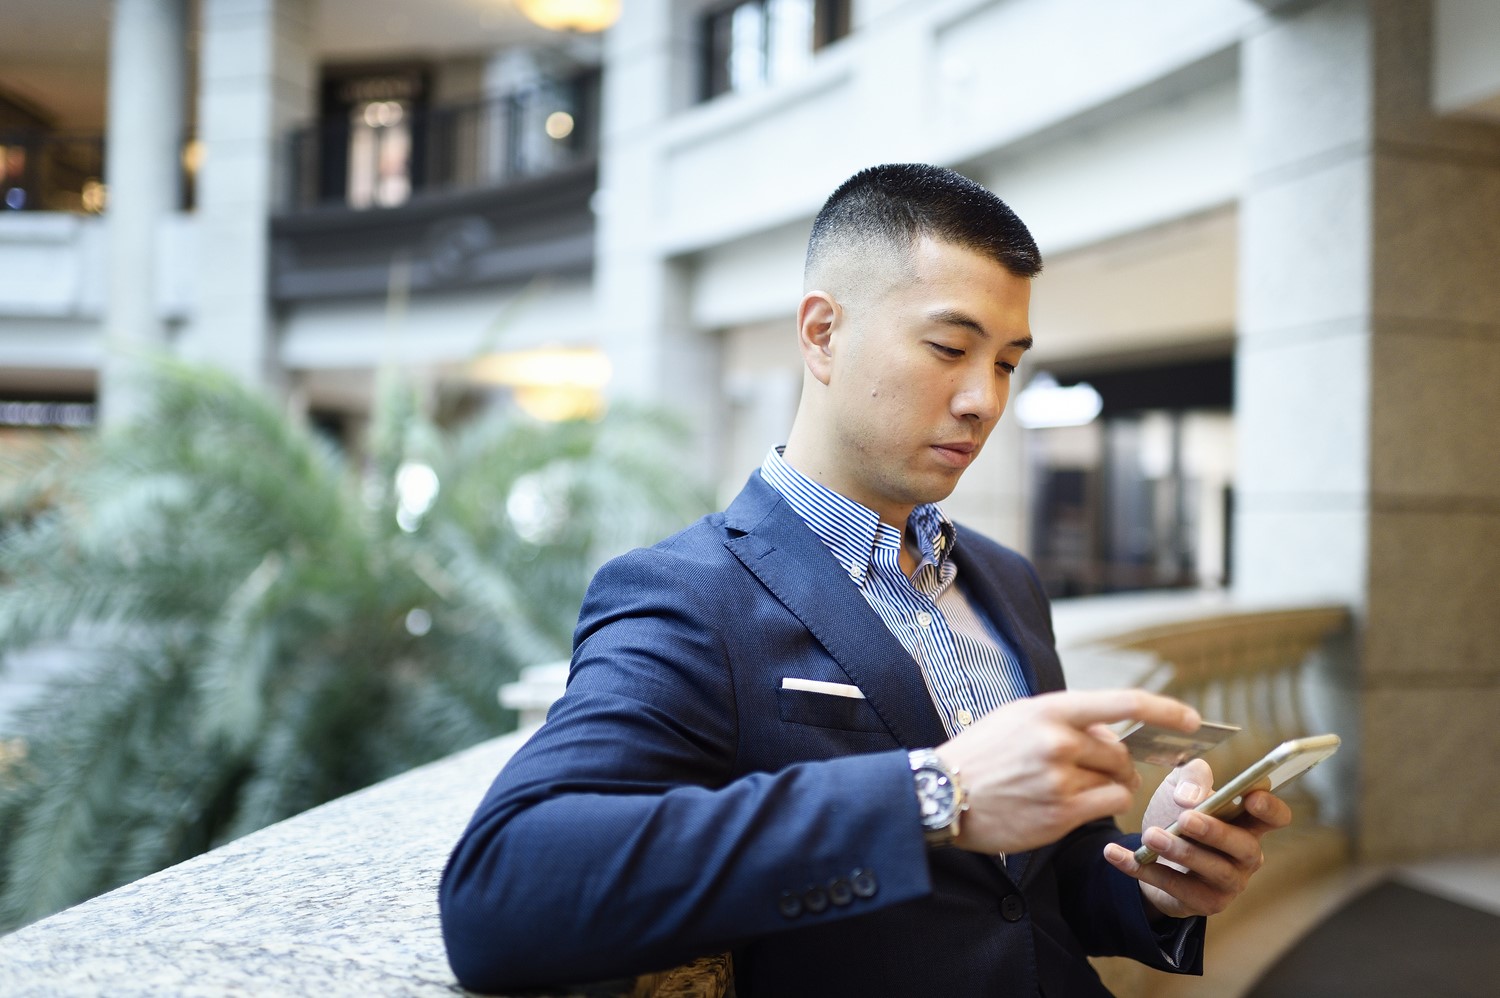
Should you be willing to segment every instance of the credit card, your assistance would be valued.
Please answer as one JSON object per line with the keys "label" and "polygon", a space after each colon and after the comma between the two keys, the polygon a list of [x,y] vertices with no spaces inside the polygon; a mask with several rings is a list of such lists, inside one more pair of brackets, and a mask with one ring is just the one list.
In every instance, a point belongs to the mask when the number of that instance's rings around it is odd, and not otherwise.
{"label": "credit card", "polygon": [[1199,756],[1241,730],[1238,726],[1204,721],[1196,732],[1188,733],[1139,722],[1122,733],[1121,738],[1133,759],[1155,765],[1176,767]]}

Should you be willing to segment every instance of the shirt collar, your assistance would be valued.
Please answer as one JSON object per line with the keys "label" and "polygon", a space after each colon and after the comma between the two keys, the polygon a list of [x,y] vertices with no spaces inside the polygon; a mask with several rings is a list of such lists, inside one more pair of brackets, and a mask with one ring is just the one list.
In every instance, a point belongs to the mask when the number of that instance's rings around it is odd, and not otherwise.
{"label": "shirt collar", "polygon": [[[762,478],[778,492],[830,550],[843,568],[858,585],[869,573],[876,547],[900,548],[901,536],[896,528],[881,523],[875,511],[808,478],[789,465],[782,456],[783,446],[776,446],[768,452],[760,470]],[[918,543],[919,563],[931,562],[942,575],[955,548],[955,528],[936,503],[917,505],[906,524]]]}
{"label": "shirt collar", "polygon": [[953,524],[936,504],[928,503],[916,507],[909,518],[908,527],[917,541],[920,556],[923,561],[930,561],[941,575],[946,569],[956,544],[956,531]]}

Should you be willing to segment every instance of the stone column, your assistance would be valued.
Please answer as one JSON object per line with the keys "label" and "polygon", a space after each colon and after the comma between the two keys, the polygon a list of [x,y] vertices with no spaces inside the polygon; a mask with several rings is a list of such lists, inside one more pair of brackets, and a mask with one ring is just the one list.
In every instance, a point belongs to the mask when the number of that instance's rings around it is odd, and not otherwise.
{"label": "stone column", "polygon": [[1500,740],[1500,464],[1493,457],[1495,427],[1500,426],[1500,306],[1500,127],[1437,117],[1430,96],[1432,26],[1429,0],[1330,0],[1279,6],[1245,43],[1241,65],[1249,180],[1241,206],[1237,430],[1240,459],[1235,536],[1236,589],[1244,596],[1288,600],[1327,597],[1350,603],[1357,613],[1357,674],[1333,689],[1344,699],[1352,749],[1338,760],[1355,771],[1357,847],[1362,859],[1381,860],[1500,848],[1500,802],[1481,789]]}
{"label": "stone column", "polygon": [[288,130],[311,119],[315,84],[311,36],[311,0],[202,0],[201,55],[198,130],[205,154],[198,176],[199,301],[192,335],[182,346],[185,355],[219,364],[246,381],[279,390],[283,380],[277,357],[276,331],[269,300],[269,219],[282,199]]}
{"label": "stone column", "polygon": [[134,368],[142,355],[166,345],[169,333],[157,302],[158,273],[161,263],[158,235],[165,217],[181,206],[180,152],[185,122],[186,0],[115,0],[111,29],[106,157],[107,205],[107,300],[105,316],[105,356],[100,379],[101,414],[107,425],[130,419],[142,402],[132,382]]}
{"label": "stone column", "polygon": [[[688,99],[693,51],[690,25],[668,0],[641,0],[624,5],[621,18],[606,38],[608,72],[604,78],[595,290],[605,348],[614,367],[611,394],[673,407],[689,416],[698,432],[703,461],[713,452],[724,420],[717,338],[690,325],[685,265],[665,257],[657,244],[660,209],[650,199],[660,191],[662,123]],[[710,481],[712,464],[703,462],[704,479]]]}

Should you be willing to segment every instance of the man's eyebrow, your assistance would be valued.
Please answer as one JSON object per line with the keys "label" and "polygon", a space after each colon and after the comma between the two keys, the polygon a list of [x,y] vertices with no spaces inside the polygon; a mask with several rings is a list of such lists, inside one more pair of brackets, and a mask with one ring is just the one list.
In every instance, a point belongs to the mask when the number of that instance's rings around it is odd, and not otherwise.
{"label": "man's eyebrow", "polygon": [[[986,339],[990,338],[989,332],[975,319],[967,313],[955,309],[939,308],[928,313],[927,318],[932,322],[963,327]],[[1008,345],[1025,350],[1030,349],[1033,345],[1033,339],[1029,334],[1011,341]]]}

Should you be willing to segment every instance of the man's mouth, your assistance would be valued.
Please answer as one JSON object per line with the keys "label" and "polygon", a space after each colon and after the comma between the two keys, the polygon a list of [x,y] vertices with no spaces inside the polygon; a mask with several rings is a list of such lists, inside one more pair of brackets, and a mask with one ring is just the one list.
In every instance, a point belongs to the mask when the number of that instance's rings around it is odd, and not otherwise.
{"label": "man's mouth", "polygon": [[956,441],[933,445],[932,450],[946,463],[954,467],[961,468],[967,467],[978,453],[978,445],[971,441]]}

